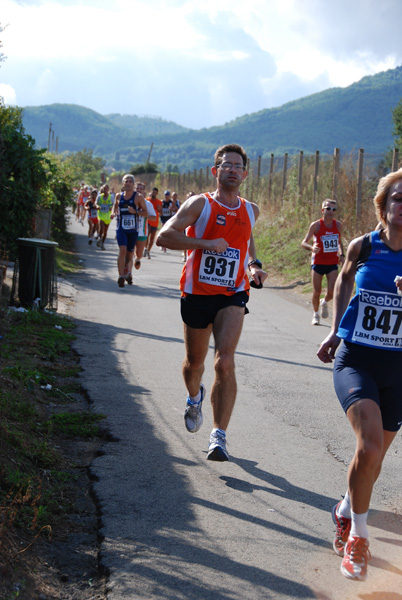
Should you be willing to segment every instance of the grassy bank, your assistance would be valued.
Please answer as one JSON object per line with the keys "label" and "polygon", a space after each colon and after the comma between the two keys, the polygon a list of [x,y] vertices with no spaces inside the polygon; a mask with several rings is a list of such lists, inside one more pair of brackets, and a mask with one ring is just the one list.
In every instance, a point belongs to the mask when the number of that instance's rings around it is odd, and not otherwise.
{"label": "grassy bank", "polygon": [[[71,349],[75,326],[72,320],[60,315],[39,311],[19,312],[7,309],[9,290],[4,286],[2,291],[0,313],[0,599],[9,600],[19,597],[29,600],[47,594],[54,598],[62,597],[61,591],[67,584],[62,582],[56,565],[60,560],[60,546],[72,558],[76,550],[68,545],[71,533],[92,536],[96,545],[96,514],[87,532],[84,518],[96,510],[88,501],[89,480],[88,469],[90,462],[105,438],[105,433],[100,427],[103,416],[92,412],[78,378],[80,370],[79,359]],[[79,265],[76,255],[68,250],[58,250],[59,266],[66,273],[76,271]],[[98,578],[96,548],[91,556],[94,581]],[[92,595],[91,589],[88,584],[88,597],[83,591],[82,598],[101,597]]]}

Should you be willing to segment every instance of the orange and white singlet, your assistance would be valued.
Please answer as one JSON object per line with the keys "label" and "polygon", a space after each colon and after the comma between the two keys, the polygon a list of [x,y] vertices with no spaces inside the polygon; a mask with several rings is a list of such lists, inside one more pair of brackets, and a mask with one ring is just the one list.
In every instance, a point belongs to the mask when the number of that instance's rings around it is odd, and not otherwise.
{"label": "orange and white singlet", "polygon": [[188,257],[183,269],[180,281],[180,288],[183,294],[212,295],[220,294],[229,295],[242,291],[246,291],[250,288],[247,272],[249,253],[250,236],[255,223],[255,217],[251,203],[242,198],[238,197],[238,206],[234,208],[229,208],[213,198],[210,193],[204,193],[205,201],[204,208],[195,224],[187,228],[186,233],[188,237],[207,239],[225,238],[229,245],[225,252],[219,254],[213,251],[202,249],[188,250]]}
{"label": "orange and white singlet", "polygon": [[320,246],[320,252],[312,254],[312,264],[327,265],[337,265],[339,261],[338,251],[340,239],[340,234],[335,219],[333,219],[332,227],[328,228],[324,223],[324,219],[320,219],[320,227],[318,233],[314,237],[315,242]]}

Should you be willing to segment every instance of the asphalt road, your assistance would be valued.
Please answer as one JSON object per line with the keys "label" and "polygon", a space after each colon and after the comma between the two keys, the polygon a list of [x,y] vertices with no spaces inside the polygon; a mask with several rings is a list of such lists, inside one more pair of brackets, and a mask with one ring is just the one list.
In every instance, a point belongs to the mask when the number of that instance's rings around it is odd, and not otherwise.
{"label": "asphalt road", "polygon": [[[346,470],[354,448],[354,437],[333,391],[331,367],[322,364],[314,355],[330,324],[312,328],[308,299],[300,300],[269,283],[261,290],[253,290],[236,358],[239,395],[228,431],[229,464],[205,461],[212,419],[208,396],[204,408],[204,425],[196,435],[187,433],[183,420],[186,392],[180,373],[184,352],[178,285],[182,265],[180,252],[154,250],[151,260],[143,260],[142,269],[134,274],[134,286],[117,287],[117,247],[112,224],[106,252],[87,244],[86,229],[73,221],[70,228],[77,234],[77,245],[85,269],[72,280],[77,292],[72,316],[77,320],[75,348],[81,356],[83,386],[87,389],[94,410],[105,414],[113,441],[106,443],[102,455],[93,461],[94,489],[100,505],[101,562],[110,571],[108,600],[205,600],[315,598],[330,600],[402,600],[402,444],[400,435],[390,451],[374,493],[369,519],[372,558],[367,582],[349,582],[339,573],[340,559],[332,550],[333,527],[330,510],[346,489]],[[208,393],[213,379],[211,345],[204,380]]]}

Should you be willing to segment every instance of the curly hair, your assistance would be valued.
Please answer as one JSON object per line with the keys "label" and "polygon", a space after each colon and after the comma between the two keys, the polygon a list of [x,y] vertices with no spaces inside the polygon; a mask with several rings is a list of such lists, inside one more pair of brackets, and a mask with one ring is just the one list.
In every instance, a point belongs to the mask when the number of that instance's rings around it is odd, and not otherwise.
{"label": "curly hair", "polygon": [[380,179],[378,185],[375,198],[374,199],[374,204],[377,218],[382,224],[386,225],[386,204],[388,197],[389,192],[392,186],[397,182],[402,179],[402,168],[390,173]]}

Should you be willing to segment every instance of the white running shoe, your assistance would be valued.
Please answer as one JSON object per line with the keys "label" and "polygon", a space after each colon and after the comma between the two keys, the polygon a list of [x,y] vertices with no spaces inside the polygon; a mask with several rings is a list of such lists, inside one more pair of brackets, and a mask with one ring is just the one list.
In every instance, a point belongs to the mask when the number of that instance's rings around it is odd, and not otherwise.
{"label": "white running shoe", "polygon": [[200,389],[201,393],[201,397],[200,402],[193,404],[188,396],[184,417],[186,429],[191,433],[196,433],[201,427],[203,423],[202,407],[202,403],[205,396],[205,387],[202,383]]}
{"label": "white running shoe", "polygon": [[226,448],[226,434],[219,430],[214,430],[210,436],[210,440],[207,457],[207,460],[215,461],[220,462],[229,461],[229,455]]}
{"label": "white running shoe", "polygon": [[320,302],[321,313],[321,317],[324,319],[328,318],[329,314],[328,309],[328,305],[323,298]]}
{"label": "white running shoe", "polygon": [[313,317],[313,318],[311,322],[312,325],[319,325],[320,323],[320,318],[318,314],[314,314]]}

